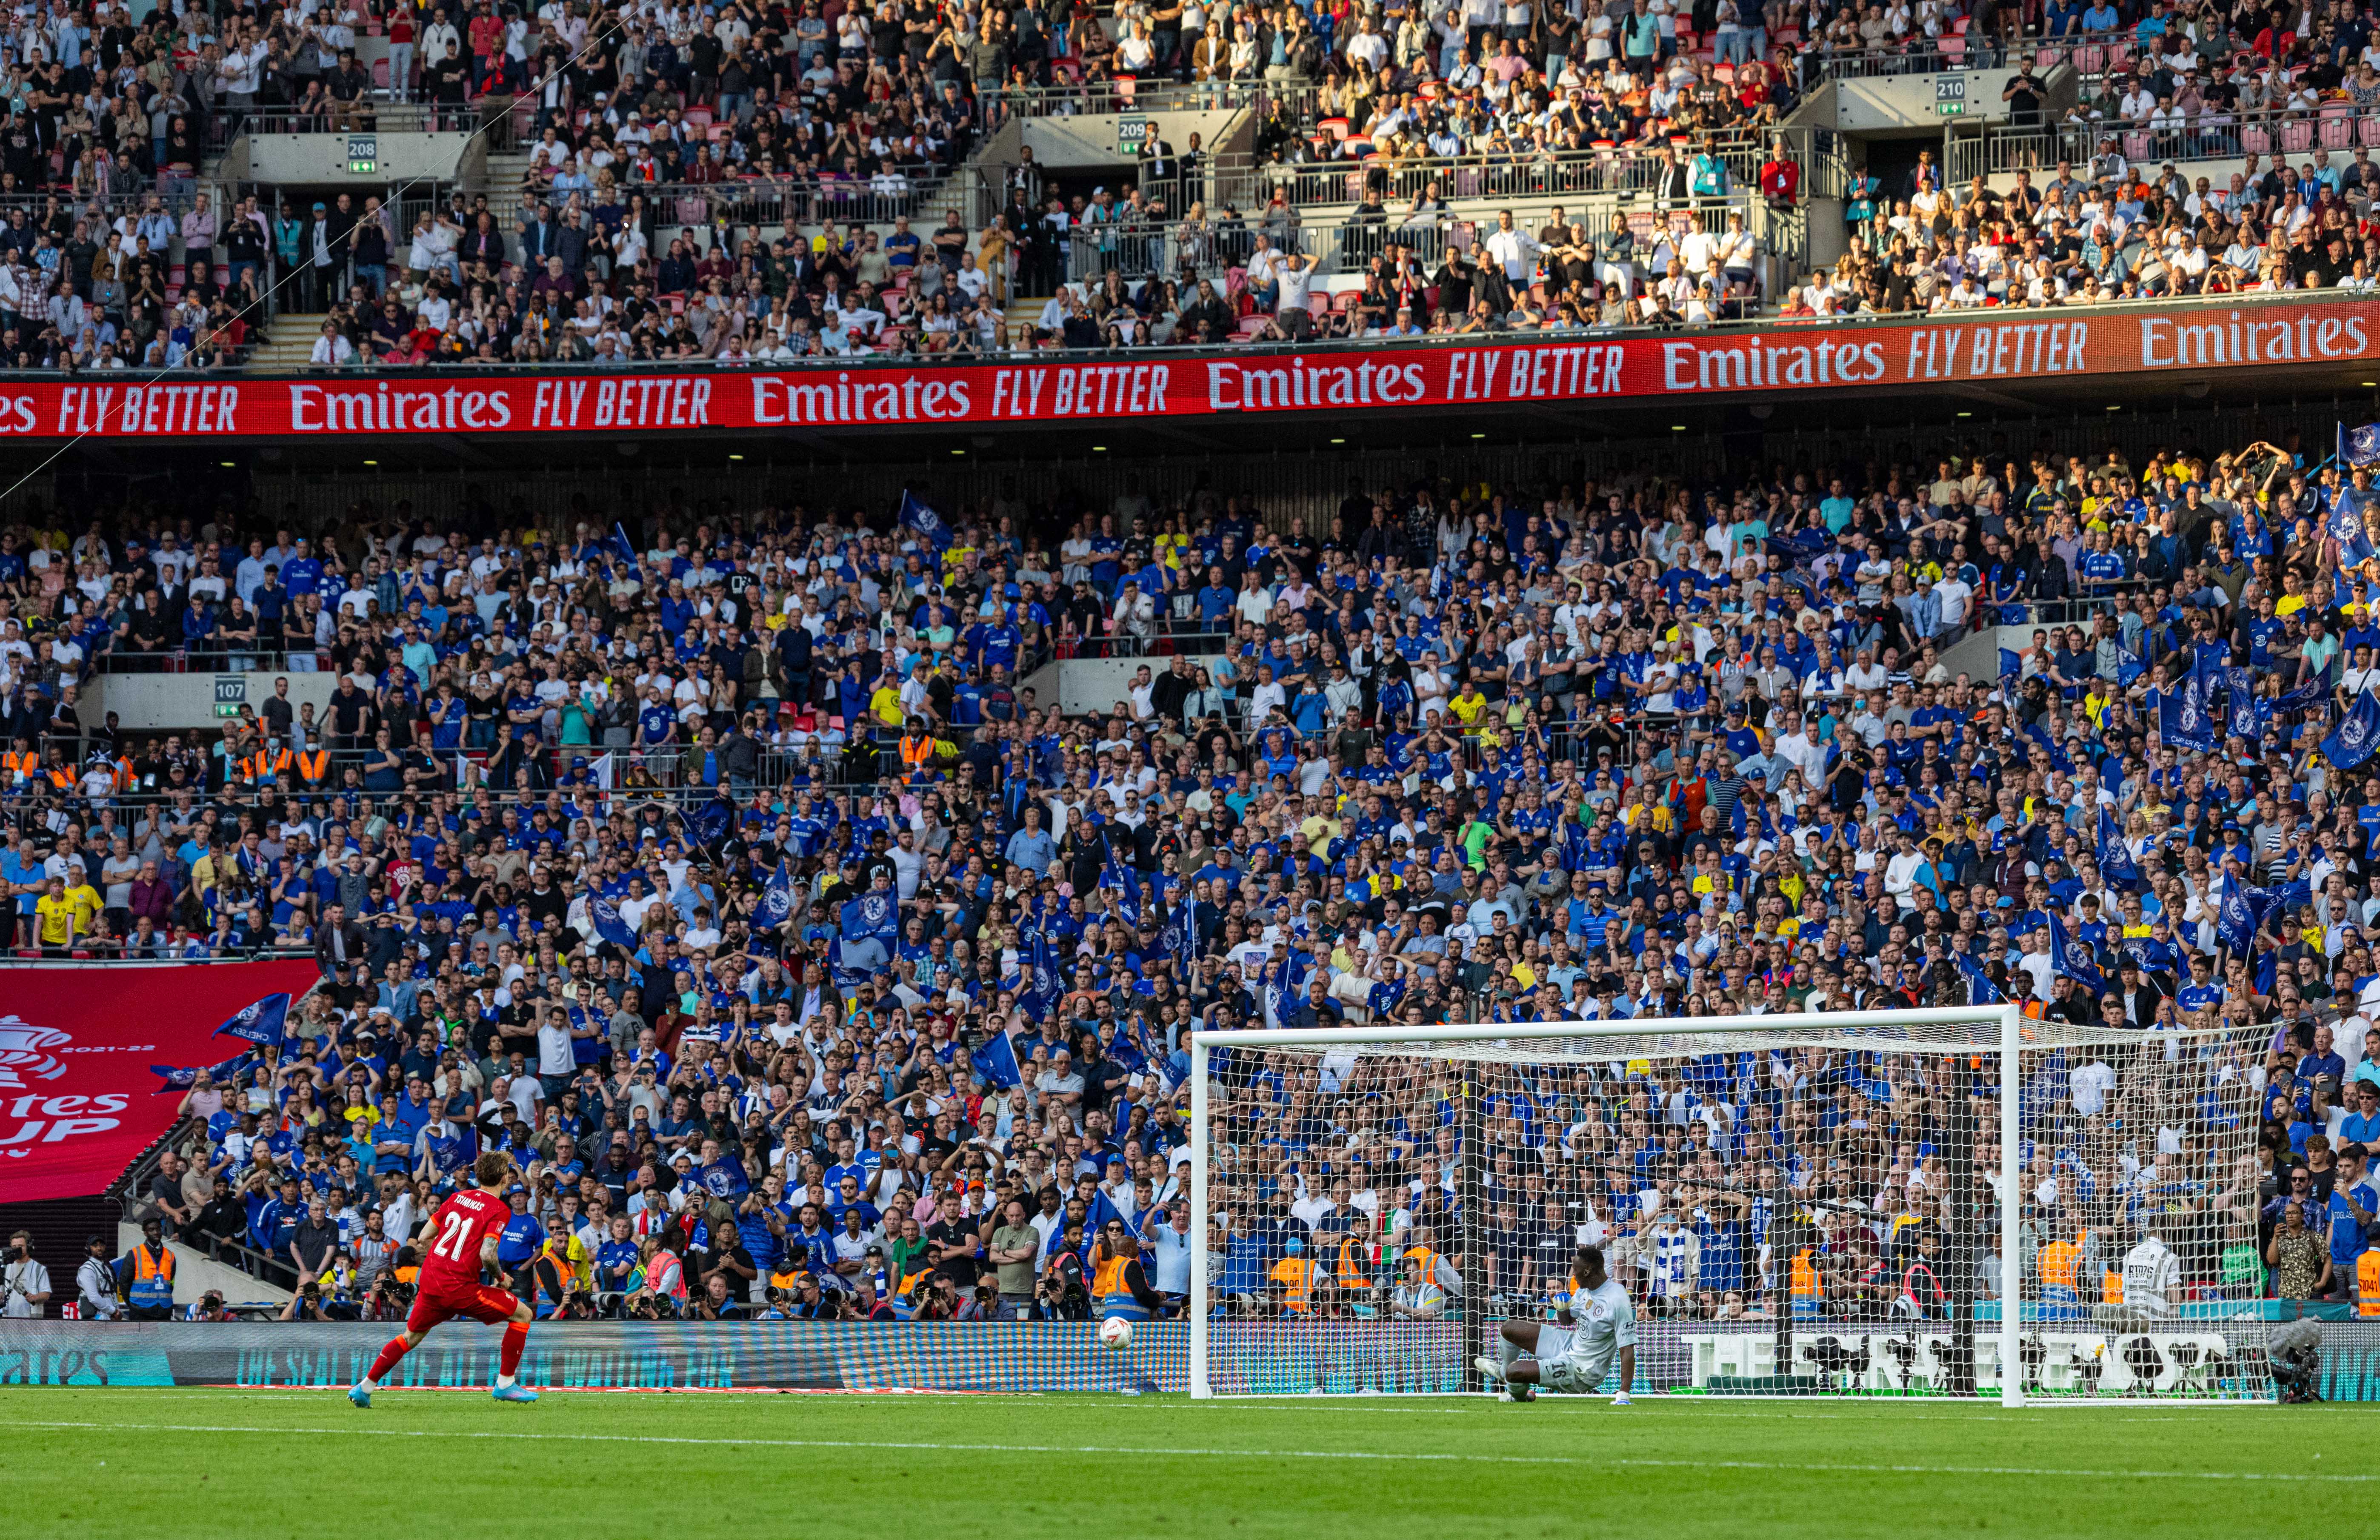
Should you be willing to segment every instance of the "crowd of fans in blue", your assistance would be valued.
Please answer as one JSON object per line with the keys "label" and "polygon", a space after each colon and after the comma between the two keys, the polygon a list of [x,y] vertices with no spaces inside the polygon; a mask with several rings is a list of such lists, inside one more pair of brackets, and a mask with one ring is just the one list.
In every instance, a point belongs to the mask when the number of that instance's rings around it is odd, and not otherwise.
{"label": "crowd of fans in blue", "polygon": [[[891,511],[658,506],[639,520],[358,510],[307,538],[242,521],[18,518],[0,538],[7,845],[0,859],[22,947],[140,958],[310,948],[324,976],[228,1062],[172,1072],[207,1131],[139,1194],[169,1231],[247,1246],[251,1267],[304,1284],[294,1312],[385,1311],[407,1286],[410,1233],[486,1145],[513,1150],[527,1173],[504,1265],[549,1314],[963,1316],[1177,1309],[1188,1279],[1186,1029],[1552,1021],[2018,1000],[2046,1020],[2140,1030],[2258,1027],[2258,1051],[2224,1068],[2263,1088],[2249,1168],[2184,1171],[2059,1088],[2028,1222],[2130,1249],[2142,1225],[2247,1205],[2267,1243],[2314,1233],[2325,1266],[2271,1274],[2301,1293],[2350,1291],[2374,1206],[2361,1160],[2380,1122],[2370,867],[2380,823],[2367,474],[2285,441],[2207,457],[2188,442],[2141,460],[1961,445],[1930,464],[1783,467],[1703,480],[1359,486],[1311,532],[1214,490]],[[1905,1272],[1952,1220],[1927,1167],[1957,1097],[1856,1055],[1809,1053],[1769,1064],[1612,1065],[1499,1087],[1484,1189],[1498,1267],[1593,1222],[1642,1236],[1627,1280],[1695,1311],[1739,1309],[1775,1272],[1760,1246],[1727,1248],[1789,1191],[1873,1214],[1813,1239],[1837,1273]],[[1444,1309],[1432,1256],[1455,1250],[1457,1105],[1447,1075],[1237,1055],[1219,1066],[1218,1280],[1257,1309]],[[163,642],[339,679],[326,711],[272,693],[220,736],[130,734],[79,707],[91,672],[137,661],[162,614],[205,616]],[[1019,679],[1048,659],[1141,655],[1110,710],[1063,714]],[[1654,1231],[1682,1223],[1749,1263],[1682,1276]],[[2212,1110],[2181,1094],[2173,1160],[2209,1160]],[[2015,623],[2030,645],[1983,649],[1980,671],[1946,661],[1970,632]],[[1378,1287],[1343,1288],[1351,1239]],[[1551,1279],[1518,1269],[1494,1286],[1525,1296]]]}

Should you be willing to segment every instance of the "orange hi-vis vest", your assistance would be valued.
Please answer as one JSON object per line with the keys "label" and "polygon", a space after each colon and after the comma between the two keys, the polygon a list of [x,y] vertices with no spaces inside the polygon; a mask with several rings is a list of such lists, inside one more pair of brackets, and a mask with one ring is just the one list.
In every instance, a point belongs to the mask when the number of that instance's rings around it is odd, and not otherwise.
{"label": "orange hi-vis vest", "polygon": [[2380,1318],[2380,1248],[2369,1248],[2359,1256],[2356,1266],[2357,1304],[2359,1316],[2367,1318]]}
{"label": "orange hi-vis vest", "polygon": [[324,783],[331,769],[329,750],[319,747],[311,751],[299,753],[295,756],[295,764],[298,777],[309,786],[319,786]]}

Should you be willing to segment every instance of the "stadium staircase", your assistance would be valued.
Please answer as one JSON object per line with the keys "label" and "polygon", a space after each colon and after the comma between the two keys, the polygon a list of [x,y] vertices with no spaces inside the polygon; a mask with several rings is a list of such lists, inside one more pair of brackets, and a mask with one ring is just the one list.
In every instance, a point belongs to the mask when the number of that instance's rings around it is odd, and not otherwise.
{"label": "stadium staircase", "polygon": [[268,375],[303,371],[308,367],[311,350],[327,313],[300,314],[284,312],[270,326],[271,343],[252,348],[245,366],[245,372]]}

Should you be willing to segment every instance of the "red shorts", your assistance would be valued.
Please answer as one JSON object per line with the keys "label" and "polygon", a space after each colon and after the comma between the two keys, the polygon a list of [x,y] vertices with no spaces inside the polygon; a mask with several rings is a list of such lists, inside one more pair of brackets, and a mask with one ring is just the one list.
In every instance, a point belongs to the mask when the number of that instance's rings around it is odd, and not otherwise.
{"label": "red shorts", "polygon": [[407,1316],[407,1329],[420,1334],[451,1318],[465,1317],[490,1324],[509,1321],[521,1304],[515,1295],[504,1290],[474,1285],[467,1288],[419,1292]]}

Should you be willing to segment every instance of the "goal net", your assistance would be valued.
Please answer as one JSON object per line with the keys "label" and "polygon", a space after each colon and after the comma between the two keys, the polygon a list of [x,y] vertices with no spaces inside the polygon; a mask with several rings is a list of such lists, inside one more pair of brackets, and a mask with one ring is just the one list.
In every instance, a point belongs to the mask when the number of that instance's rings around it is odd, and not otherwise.
{"label": "goal net", "polygon": [[[2001,1401],[2268,1400],[2257,1144],[2267,1031],[2232,1028],[2164,1034],[2082,1029],[1980,1007],[1513,1026],[1196,1033],[1193,1037],[1193,1179],[1192,1387],[1195,1395],[1476,1393],[1504,1320],[1550,1320],[1570,1294],[1578,1246],[1597,1245],[1636,1312],[1635,1390],[1682,1394],[1992,1397]],[[2017,1161],[2012,1205],[2002,1155]]]}

